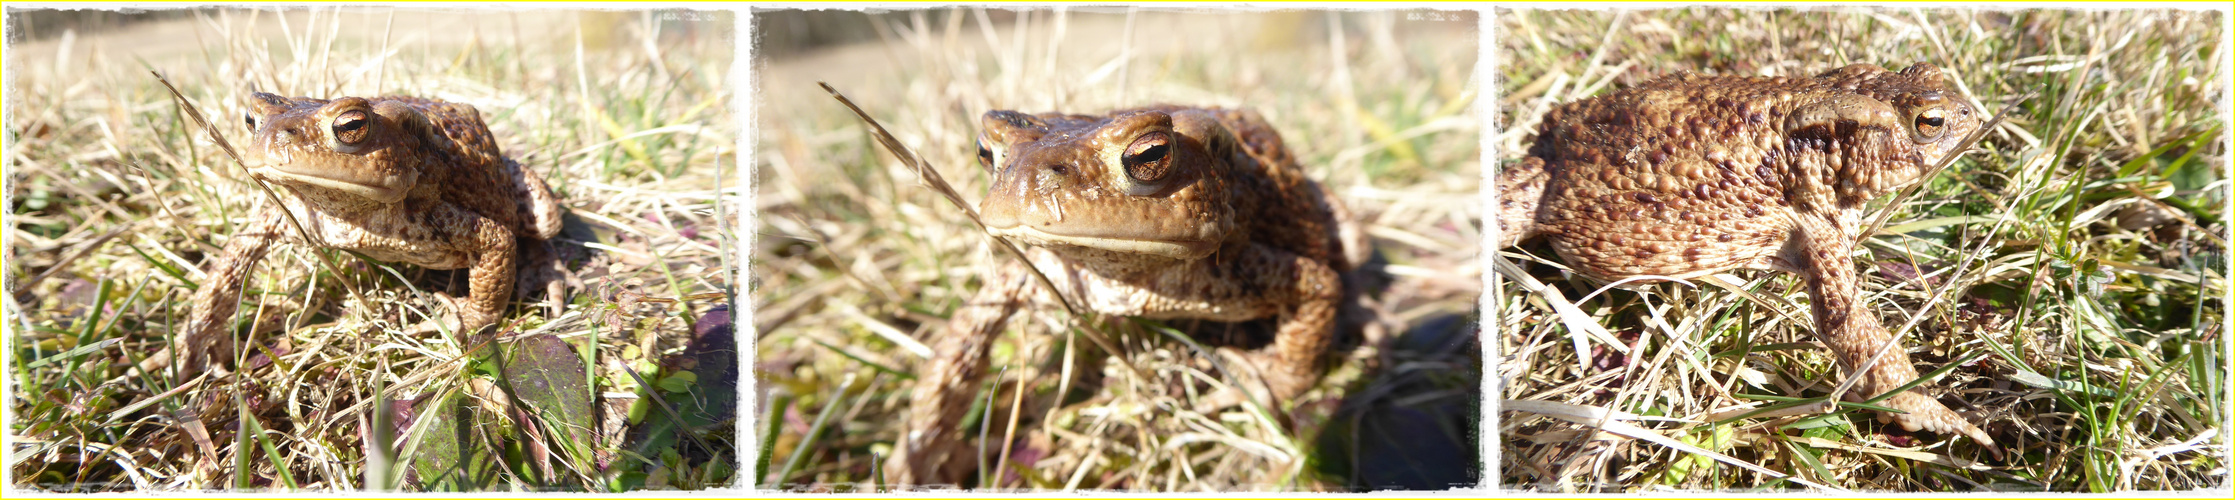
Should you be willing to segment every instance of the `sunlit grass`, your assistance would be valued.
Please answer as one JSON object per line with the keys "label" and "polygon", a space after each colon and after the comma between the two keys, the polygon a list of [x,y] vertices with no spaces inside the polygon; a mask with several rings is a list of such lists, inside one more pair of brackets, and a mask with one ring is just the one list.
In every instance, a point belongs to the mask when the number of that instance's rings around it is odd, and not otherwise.
{"label": "sunlit grass", "polygon": [[[19,488],[78,490],[453,488],[590,490],[724,486],[736,470],[731,426],[690,430],[715,444],[654,467],[625,455],[660,451],[623,447],[630,405],[650,393],[674,399],[706,390],[660,378],[660,390],[643,390],[629,372],[663,378],[662,358],[680,353],[708,307],[725,301],[720,229],[716,164],[734,165],[735,126],[727,117],[731,17],[693,25],[661,22],[658,13],[471,12],[370,9],[267,11],[212,9],[182,19],[133,25],[128,29],[11,44],[9,257],[13,470]],[[155,74],[167,79],[237,147],[247,132],[240,119],[249,90],[316,97],[404,94],[472,104],[479,109],[507,154],[546,178],[571,213],[557,252],[572,263],[571,301],[555,311],[524,300],[503,319],[503,331],[546,333],[567,341],[589,359],[587,395],[608,394],[599,428],[522,437],[529,419],[550,430],[581,424],[580,416],[541,406],[524,412],[496,386],[524,380],[501,373],[510,362],[445,335],[404,333],[445,308],[437,294],[463,295],[464,271],[430,271],[286,241],[251,274],[240,308],[240,342],[264,357],[221,379],[131,369],[173,345],[205,266],[266,198],[160,85]],[[380,407],[455,396],[478,422],[510,422],[471,443],[500,470],[483,482],[438,484],[404,478],[416,454],[374,458],[367,443],[376,424],[408,451],[428,448],[427,429]],[[440,405],[417,406],[423,424]]]}
{"label": "sunlit grass", "polygon": [[[1499,17],[1506,128],[1498,135],[1501,161],[1516,161],[1536,135],[1536,120],[1548,107],[1677,70],[1744,75],[1806,75],[1860,61],[1896,68],[1927,61],[1949,72],[1990,112],[2013,108],[2007,124],[1897,207],[1888,223],[1858,253],[1867,298],[1887,326],[1898,330],[1923,314],[1906,336],[1921,371],[1976,358],[1929,386],[1955,394],[2013,456],[1996,462],[1967,439],[1882,431],[1866,411],[1813,420],[1753,419],[1736,423],[1735,439],[1696,440],[1732,427],[1640,422],[1662,432],[1794,477],[1790,480],[1699,462],[1705,457],[1642,441],[1597,439],[1585,428],[1523,412],[1502,413],[1500,485],[1555,491],[1796,488],[1801,480],[1842,488],[1914,491],[2102,491],[2192,489],[2225,485],[2226,386],[2226,121],[2218,112],[2227,92],[2220,13],[2171,11],[1757,10],[1688,9],[1636,11],[1510,11]],[[1738,271],[1729,286],[1712,277],[1601,294],[1577,304],[1595,322],[1640,348],[1630,361],[1579,372],[1575,345],[1541,297],[1504,283],[1498,309],[1502,398],[1566,403],[1695,420],[1751,402],[1744,393],[1815,397],[1841,373],[1812,337],[1806,294],[1794,276]],[[1566,284],[1568,301],[1599,288],[1590,282],[1545,272],[1535,276]],[[1622,357],[1595,340],[1585,363]]]}
{"label": "sunlit grass", "polygon": [[[994,450],[1013,442],[1005,467],[975,484],[1002,488],[1190,491],[1350,489],[1368,482],[1329,468],[1330,454],[1351,453],[1313,441],[1327,428],[1353,426],[1368,408],[1462,404],[1471,419],[1478,369],[1469,321],[1438,322],[1474,310],[1478,289],[1480,141],[1474,21],[1410,21],[1402,11],[1337,16],[1305,11],[1235,16],[1208,12],[1069,13],[960,10],[878,17],[885,43],[841,47],[759,66],[758,225],[753,256],[759,382],[766,392],[762,474],[763,487],[849,491],[878,488],[877,460],[899,436],[910,390],[925,360],[907,345],[932,343],[948,316],[1003,259],[962,213],[881,151],[845,109],[813,84],[828,81],[941,171],[970,204],[983,197],[988,179],[973,157],[979,116],[987,110],[1092,113],[1157,103],[1252,107],[1272,122],[1303,166],[1367,220],[1393,281],[1376,298],[1390,332],[1450,331],[1455,343],[1398,348],[1377,337],[1331,356],[1329,376],[1293,410],[1265,419],[1240,407],[1198,412],[1198,399],[1223,378],[1205,353],[1151,323],[1115,318],[1090,319],[1115,337],[1115,356],[1085,339],[1050,302],[1018,314],[994,349],[995,374],[976,400],[992,405],[991,417],[964,429]],[[1177,325],[1214,347],[1219,328]],[[1461,444],[1467,431],[1459,428],[1443,439]],[[1410,383],[1449,391],[1424,394]],[[1188,32],[1185,42],[1162,33]]]}

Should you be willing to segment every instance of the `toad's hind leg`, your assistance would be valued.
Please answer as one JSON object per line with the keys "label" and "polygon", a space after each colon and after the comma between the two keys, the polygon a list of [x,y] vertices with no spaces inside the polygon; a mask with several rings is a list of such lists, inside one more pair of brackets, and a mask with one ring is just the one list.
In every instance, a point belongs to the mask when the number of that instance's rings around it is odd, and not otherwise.
{"label": "toad's hind leg", "polygon": [[510,159],[504,159],[503,163],[506,173],[505,178],[511,180],[509,188],[513,191],[519,213],[523,218],[522,229],[527,230],[525,236],[531,236],[537,239],[549,239],[557,235],[563,224],[563,210],[556,197],[542,177],[526,167]]}
{"label": "toad's hind leg", "polygon": [[1498,248],[1506,248],[1532,236],[1537,232],[1537,215],[1548,177],[1542,158],[1531,156],[1518,163],[1506,165],[1498,174],[1496,185],[1498,192]]}
{"label": "toad's hind leg", "polygon": [[564,306],[569,272],[550,240],[562,230],[564,209],[545,181],[533,171],[511,159],[505,159],[504,164],[518,217],[522,258],[519,286],[515,291],[520,298],[542,301],[555,317]]}
{"label": "toad's hind leg", "polygon": [[[1834,221],[1802,214],[1792,244],[1785,248],[1782,258],[1804,272],[1811,299],[1811,309],[1817,325],[1817,335],[1850,373],[1877,358],[1846,397],[1859,402],[1908,383],[1919,377],[1905,350],[1897,346],[1887,349],[1886,344],[1899,342],[1862,303],[1856,274],[1849,258],[1853,246]],[[1906,413],[1880,415],[1880,421],[1893,421],[1909,431],[1926,430],[1942,434],[1961,434],[1971,437],[1998,457],[2002,454],[1990,435],[1934,399],[1916,391],[1906,391],[1884,400],[1880,404]]]}

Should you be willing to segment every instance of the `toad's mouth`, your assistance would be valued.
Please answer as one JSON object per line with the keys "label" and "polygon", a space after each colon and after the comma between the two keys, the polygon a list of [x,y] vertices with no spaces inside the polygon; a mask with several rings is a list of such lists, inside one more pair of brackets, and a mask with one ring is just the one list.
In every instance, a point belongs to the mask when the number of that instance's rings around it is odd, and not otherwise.
{"label": "toad's mouth", "polygon": [[1066,234],[1046,231],[1029,225],[1018,225],[998,227],[989,224],[987,228],[993,234],[1038,246],[1075,246],[1129,254],[1151,255],[1181,260],[1193,260],[1200,259],[1214,252],[1221,244],[1217,241],[1178,239],[1157,239],[1135,238],[1106,234]]}
{"label": "toad's mouth", "polygon": [[286,164],[267,164],[244,164],[251,175],[271,181],[312,186],[340,191],[382,203],[393,203],[403,200],[415,184],[415,175],[335,175],[344,172],[320,171],[315,173],[291,171],[285,168]]}

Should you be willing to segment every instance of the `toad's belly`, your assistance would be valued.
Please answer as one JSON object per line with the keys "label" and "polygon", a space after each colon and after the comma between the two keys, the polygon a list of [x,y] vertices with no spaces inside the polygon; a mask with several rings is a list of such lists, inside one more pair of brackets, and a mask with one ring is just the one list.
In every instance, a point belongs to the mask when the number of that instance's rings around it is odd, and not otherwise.
{"label": "toad's belly", "polygon": [[379,248],[355,249],[367,257],[380,261],[415,265],[430,269],[459,269],[471,267],[475,260],[473,254],[461,251],[430,249],[402,250]]}
{"label": "toad's belly", "polygon": [[1580,273],[1610,280],[1649,275],[1686,279],[1739,268],[1775,269],[1774,257],[1793,238],[1790,214],[1780,209],[1724,212],[1619,203],[1625,197],[1609,196],[1591,200],[1561,199],[1552,203],[1539,231],[1548,235],[1553,248]]}
{"label": "toad's belly", "polygon": [[1108,276],[1070,261],[1045,248],[1034,247],[1028,251],[1032,264],[1073,304],[1099,313],[1158,319],[1203,319],[1219,321],[1243,321],[1274,316],[1278,311],[1264,300],[1252,300],[1253,294],[1234,281],[1205,279],[1209,274],[1188,263],[1144,271],[1123,277]]}
{"label": "toad's belly", "polygon": [[[443,226],[462,226],[469,222],[459,221],[461,214],[454,210],[444,210],[436,217],[414,218],[399,210],[352,214],[358,217],[343,217],[323,212],[306,210],[290,206],[299,221],[320,240],[309,243],[330,248],[353,251],[377,261],[415,265],[431,269],[458,269],[472,267],[477,260],[476,255],[453,241],[459,235],[443,230]],[[413,222],[436,221],[440,224],[413,224]]]}

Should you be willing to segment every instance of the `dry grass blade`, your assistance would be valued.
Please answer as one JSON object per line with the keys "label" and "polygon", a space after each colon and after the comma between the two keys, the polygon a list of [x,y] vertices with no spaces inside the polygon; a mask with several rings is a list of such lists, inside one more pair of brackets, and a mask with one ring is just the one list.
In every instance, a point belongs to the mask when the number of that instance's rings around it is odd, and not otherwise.
{"label": "dry grass blade", "polygon": [[[886,150],[917,174],[922,182],[931,187],[959,209],[984,233],[986,228],[973,206],[969,206],[937,170],[932,168],[910,149],[903,145],[863,110],[827,83],[818,82],[830,95],[848,108],[859,119],[870,128],[872,134]],[[1079,316],[1081,312],[1059,293],[1051,281],[1034,266],[1027,267],[1043,290],[1049,291],[1073,317]],[[1010,256],[1021,262],[1029,262],[1024,253],[1008,240],[986,233],[987,237]]]}
{"label": "dry grass blade", "polygon": [[161,83],[169,93],[178,107],[199,126],[203,128],[212,141],[219,146],[236,165],[243,164],[238,153],[226,138],[213,127],[209,123],[204,117],[199,108],[177,90],[176,86],[160,73],[151,70],[149,73]]}
{"label": "dry grass blade", "polygon": [[1981,471],[1990,471],[1995,469],[1977,461],[1967,460],[1940,454],[1890,449],[1878,447],[1860,446],[1814,437],[1807,437],[1803,442],[1808,445],[1823,448],[1838,449],[1875,454],[1934,464],[1947,467]]}
{"label": "dry grass blade", "polygon": [[[1543,298],[1553,307],[1560,321],[1570,332],[1570,339],[1577,352],[1589,352],[1589,341],[1594,340],[1622,354],[1630,354],[1629,346],[1617,339],[1593,318],[1566,299],[1560,293],[1532,277],[1510,261],[1499,257],[1494,261],[1497,272],[1509,281],[1521,286],[1524,292]],[[1579,356],[1576,362],[1579,370],[1587,370],[1586,360]]]}

